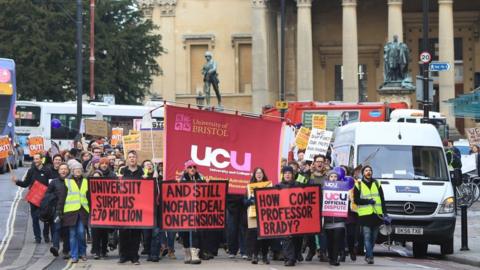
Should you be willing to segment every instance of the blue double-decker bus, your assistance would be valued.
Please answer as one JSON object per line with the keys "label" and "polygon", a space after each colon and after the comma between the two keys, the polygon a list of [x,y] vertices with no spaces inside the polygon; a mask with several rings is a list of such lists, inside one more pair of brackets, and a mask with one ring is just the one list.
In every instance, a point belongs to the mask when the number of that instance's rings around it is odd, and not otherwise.
{"label": "blue double-decker bus", "polygon": [[[12,143],[14,139],[15,117],[16,84],[15,67],[15,62],[11,59],[0,58],[0,136],[8,135],[12,140]],[[6,159],[0,159],[0,172],[4,172],[6,167]],[[12,155],[11,165],[15,164],[15,159]]]}

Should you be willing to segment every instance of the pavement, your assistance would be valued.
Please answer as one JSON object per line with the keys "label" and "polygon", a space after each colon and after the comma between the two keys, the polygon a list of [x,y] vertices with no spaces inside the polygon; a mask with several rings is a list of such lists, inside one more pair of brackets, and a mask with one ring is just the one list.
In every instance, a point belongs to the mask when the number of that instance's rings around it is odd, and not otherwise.
{"label": "pavement", "polygon": [[455,253],[451,255],[447,255],[445,259],[452,261],[464,264],[480,267],[480,202],[477,202],[468,209],[468,218],[467,222],[468,226],[468,243],[469,251],[460,251],[461,247],[461,221],[460,210],[458,213],[456,225],[455,234],[454,249]]}
{"label": "pavement", "polygon": [[[209,261],[203,261],[201,265],[185,265],[183,261],[182,248],[177,244],[176,260],[165,258],[158,263],[147,262],[145,255],[140,258],[141,265],[135,266],[130,263],[118,264],[118,250],[111,252],[108,258],[100,260],[94,260],[90,253],[88,261],[81,261],[77,264],[73,264],[59,257],[55,258],[49,253],[50,243],[35,244],[33,234],[28,203],[23,199],[25,192],[15,186],[10,182],[8,174],[0,175],[0,240],[0,270],[15,270],[26,269],[30,270],[45,269],[90,269],[156,269],[160,268],[171,269],[188,269],[231,270],[251,268],[274,270],[284,267],[282,262],[274,261],[269,265],[253,265],[249,262],[238,258],[230,260],[222,249],[219,253],[219,257]],[[480,203],[476,202],[468,211],[469,251],[460,251],[461,241],[461,224],[459,215],[455,235],[455,254],[442,257],[438,246],[429,246],[427,258],[417,259],[413,258],[411,247],[377,245],[375,249],[375,266],[367,265],[360,256],[355,263],[349,260],[341,265],[341,269],[370,269],[374,268],[381,269],[464,269],[468,270],[479,269],[480,265]],[[336,268],[315,260],[311,262],[302,262],[296,266],[303,269]],[[18,178],[22,177],[26,170],[24,167],[15,172]]]}

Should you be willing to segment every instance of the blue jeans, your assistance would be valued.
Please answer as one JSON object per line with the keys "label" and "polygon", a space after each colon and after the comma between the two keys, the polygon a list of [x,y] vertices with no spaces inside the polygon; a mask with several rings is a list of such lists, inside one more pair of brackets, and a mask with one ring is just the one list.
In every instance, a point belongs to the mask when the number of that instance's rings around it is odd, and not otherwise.
{"label": "blue jeans", "polygon": [[317,248],[322,252],[327,252],[328,243],[326,234],[324,230],[322,230],[321,234],[315,235],[316,245],[317,243]]}
{"label": "blue jeans", "polygon": [[162,234],[164,235],[165,233],[161,231],[159,227],[155,227],[154,229],[151,229],[152,233],[151,239],[150,254],[151,257],[156,258],[160,257],[161,242]]}
{"label": "blue jeans", "polygon": [[85,233],[85,229],[84,225],[81,220],[80,216],[78,216],[76,225],[72,226],[69,227],[70,248],[71,256],[72,260],[78,260],[79,256],[86,256],[86,248]]}
{"label": "blue jeans", "polygon": [[170,231],[166,232],[162,231],[160,234],[160,241],[163,246],[168,248],[168,249],[173,251],[174,249],[175,240],[176,232],[172,232]]}
{"label": "blue jeans", "polygon": [[365,247],[366,251],[366,254],[365,254],[367,258],[373,258],[373,249],[375,244],[379,229],[378,225],[373,227],[367,226],[363,226],[364,242]]}
{"label": "blue jeans", "polygon": [[51,225],[53,228],[52,239],[53,247],[57,248],[57,251],[60,247],[58,246],[60,245],[61,231],[62,227],[61,222],[57,222],[59,223],[54,223]]}
{"label": "blue jeans", "polygon": [[[42,237],[42,234],[40,226],[39,213],[39,208],[32,204],[30,204],[30,211],[32,220],[32,224],[35,238],[36,241],[41,241]],[[49,231],[50,229],[53,236],[53,228],[48,223],[44,223],[43,230],[43,235],[44,237],[49,235]]]}
{"label": "blue jeans", "polygon": [[227,202],[227,242],[228,246],[229,254],[236,255],[240,248],[240,254],[244,255],[246,254],[245,245],[245,237],[247,229],[247,218],[246,214],[247,212],[245,206],[243,206],[242,202],[235,201],[233,202]]}

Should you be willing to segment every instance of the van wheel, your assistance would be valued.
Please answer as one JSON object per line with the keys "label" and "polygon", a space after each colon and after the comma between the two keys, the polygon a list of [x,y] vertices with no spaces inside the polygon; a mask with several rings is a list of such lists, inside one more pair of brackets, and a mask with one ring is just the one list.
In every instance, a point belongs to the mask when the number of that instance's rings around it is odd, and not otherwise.
{"label": "van wheel", "polygon": [[453,238],[451,239],[450,239],[440,245],[441,247],[441,253],[442,255],[446,255],[453,254],[454,252],[454,242]]}
{"label": "van wheel", "polygon": [[415,258],[421,258],[426,256],[428,248],[428,244],[423,242],[413,242],[413,254]]}

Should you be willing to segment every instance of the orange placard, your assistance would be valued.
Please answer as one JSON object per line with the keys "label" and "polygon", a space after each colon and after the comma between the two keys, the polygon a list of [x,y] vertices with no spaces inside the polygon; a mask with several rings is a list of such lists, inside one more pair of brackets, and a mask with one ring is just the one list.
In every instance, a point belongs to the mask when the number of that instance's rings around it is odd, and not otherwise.
{"label": "orange placard", "polygon": [[123,128],[113,128],[112,131],[111,145],[114,147],[121,143],[122,142],[123,134]]}
{"label": "orange placard", "polygon": [[313,115],[312,116],[312,128],[316,128],[322,130],[326,130],[327,122],[327,115],[323,115],[315,114]]}
{"label": "orange placard", "polygon": [[41,136],[31,136],[28,138],[29,156],[32,157],[36,154],[44,154],[45,150],[44,149],[44,138]]}
{"label": "orange placard", "polygon": [[0,158],[6,158],[8,157],[11,150],[11,146],[10,141],[8,136],[1,136],[0,139]]}
{"label": "orange placard", "polygon": [[40,207],[40,205],[44,197],[48,187],[45,185],[36,180],[34,180],[34,182],[30,189],[25,198],[28,202],[38,207]]}

